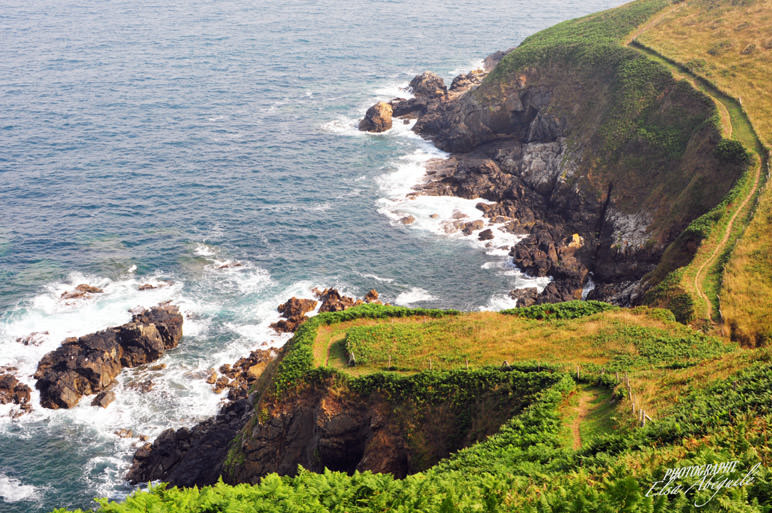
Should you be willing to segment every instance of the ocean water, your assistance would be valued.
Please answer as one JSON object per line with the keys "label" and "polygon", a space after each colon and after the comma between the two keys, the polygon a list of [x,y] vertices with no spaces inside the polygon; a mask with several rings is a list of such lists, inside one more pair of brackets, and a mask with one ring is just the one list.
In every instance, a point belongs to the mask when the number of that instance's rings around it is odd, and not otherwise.
{"label": "ocean water", "polygon": [[[90,507],[92,497],[122,498],[133,490],[122,479],[139,439],[118,437],[120,428],[153,438],[167,427],[189,426],[215,413],[221,400],[203,380],[207,369],[232,361],[258,347],[279,346],[288,340],[267,328],[277,318],[276,305],[293,295],[310,296],[313,286],[334,286],[358,296],[375,287],[386,301],[404,305],[492,310],[512,306],[506,292],[518,286],[547,284],[522,275],[507,260],[505,248],[516,240],[499,231],[491,248],[446,229],[453,216],[481,217],[474,200],[405,197],[421,178],[426,160],[444,155],[399,123],[384,135],[359,134],[355,122],[375,100],[410,94],[402,89],[415,74],[431,69],[450,81],[455,74],[478,67],[486,54],[516,45],[526,36],[559,21],[620,4],[619,0],[469,1],[251,1],[168,0],[163,2],[42,0],[6,0],[0,8],[0,366],[16,366],[18,378],[31,385],[38,360],[64,340],[128,321],[131,309],[171,300],[185,313],[184,340],[161,360],[166,370],[126,369],[118,380],[117,400],[106,409],[91,408],[88,398],[69,412],[41,409],[35,392],[33,413],[11,420],[12,407],[0,407],[0,512],[46,512],[56,506]],[[82,282],[101,287],[105,292],[85,299],[64,301],[59,296]],[[35,346],[16,342],[35,332]],[[137,290],[145,282],[160,286],[147,292]],[[399,223],[408,214],[417,220],[410,226]]]}

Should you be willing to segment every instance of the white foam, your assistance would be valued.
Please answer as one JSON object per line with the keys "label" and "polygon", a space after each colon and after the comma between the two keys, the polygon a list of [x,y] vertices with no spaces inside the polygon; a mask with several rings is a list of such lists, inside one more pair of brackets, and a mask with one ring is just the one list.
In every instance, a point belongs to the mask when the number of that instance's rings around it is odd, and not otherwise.
{"label": "white foam", "polygon": [[41,489],[31,485],[26,485],[17,479],[9,477],[0,472],[0,498],[7,503],[11,503],[23,501],[39,501]]}
{"label": "white foam", "polygon": [[592,275],[589,275],[585,284],[582,291],[581,298],[582,300],[586,300],[590,292],[594,290],[596,285],[592,279]]}
{"label": "white foam", "polygon": [[387,278],[381,277],[371,273],[359,273],[362,277],[366,278],[375,279],[374,280],[386,283],[393,283],[395,280],[392,278]]}
{"label": "white foam", "polygon": [[434,300],[437,298],[424,289],[417,287],[413,287],[409,290],[401,293],[394,299],[394,304],[402,306],[412,306],[421,302]]}
{"label": "white foam", "polygon": [[[54,283],[0,316],[0,366],[15,366],[18,379],[31,386],[33,411],[12,420],[9,414],[19,409],[8,405],[0,407],[0,432],[18,437],[36,437],[53,429],[76,447],[88,440],[94,455],[84,468],[84,477],[93,489],[94,495],[116,497],[127,491],[123,477],[142,434],[152,440],[167,428],[189,427],[216,413],[222,399],[205,380],[209,370],[247,355],[256,348],[279,347],[289,339],[290,334],[277,334],[269,326],[280,318],[276,306],[290,296],[311,297],[314,282],[299,282],[277,290],[268,272],[248,261],[233,258],[216,245],[200,243],[190,251],[204,260],[202,265],[192,267],[193,276],[185,279],[160,272],[147,276],[130,276],[116,279],[72,273],[66,281]],[[151,364],[121,371],[113,388],[116,398],[106,409],[91,406],[92,397],[83,397],[75,408],[55,410],[42,409],[32,376],[42,355],[57,348],[65,337],[83,335],[125,323],[131,318],[130,309],[151,307],[165,301],[178,305],[184,317],[184,337],[179,346]],[[60,295],[81,283],[102,287],[104,292],[73,300],[63,300]],[[23,345],[15,340],[33,332],[44,332],[34,338],[37,345]],[[135,436],[121,439],[115,431],[130,429]],[[149,284],[158,288],[139,291],[142,284]]]}
{"label": "white foam", "polygon": [[466,65],[454,69],[449,72],[448,75],[451,79],[461,74],[465,74],[471,71],[480,69],[480,70],[484,69],[484,59],[476,59],[471,61]]}

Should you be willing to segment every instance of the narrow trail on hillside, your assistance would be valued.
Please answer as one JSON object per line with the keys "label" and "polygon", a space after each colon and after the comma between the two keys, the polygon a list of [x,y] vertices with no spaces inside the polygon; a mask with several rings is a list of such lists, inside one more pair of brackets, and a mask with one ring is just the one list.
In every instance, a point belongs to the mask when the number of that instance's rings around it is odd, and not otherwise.
{"label": "narrow trail on hillside", "polygon": [[586,420],[590,413],[592,404],[599,396],[598,391],[588,390],[580,390],[578,393],[578,413],[576,417],[571,423],[571,430],[573,442],[573,449],[577,450],[581,448],[582,442],[580,428],[581,424]]}
{"label": "narrow trail on hillside", "polygon": [[[728,139],[736,133],[743,133],[734,126],[735,122],[730,115],[730,107],[720,95],[716,93],[706,84],[707,80],[691,72],[677,63],[660,54],[637,41],[638,37],[648,29],[654,26],[667,15],[678,9],[677,5],[665,9],[647,22],[639,27],[623,41],[626,45],[667,66],[675,78],[686,80],[696,88],[712,99],[719,111],[725,133],[724,137]],[[749,203],[756,195],[759,189],[763,160],[756,149],[762,145],[755,135],[755,131],[751,128],[750,133],[754,134],[754,141],[742,141],[747,148],[756,155],[756,161],[753,172],[753,185],[735,209],[725,228],[720,240],[716,244],[712,252],[697,269],[693,283],[694,289],[706,306],[706,319],[711,322],[713,318],[713,305],[704,287],[704,281],[707,273],[719,257],[723,254],[732,235],[738,215],[745,210]],[[742,121],[753,127],[744,111],[740,108]],[[721,313],[719,309],[719,323],[721,320]]]}

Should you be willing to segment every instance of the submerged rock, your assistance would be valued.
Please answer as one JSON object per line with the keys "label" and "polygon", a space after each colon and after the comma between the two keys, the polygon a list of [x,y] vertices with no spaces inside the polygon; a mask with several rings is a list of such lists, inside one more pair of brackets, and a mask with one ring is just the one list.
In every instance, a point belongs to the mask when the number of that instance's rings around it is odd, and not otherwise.
{"label": "submerged rock", "polygon": [[371,132],[383,132],[390,129],[392,126],[392,107],[389,103],[383,102],[379,102],[367,110],[364,119],[361,120],[359,124],[359,130]]}
{"label": "submerged rock", "polygon": [[135,314],[130,322],[124,325],[81,337],[68,339],[57,349],[45,355],[39,363],[35,376],[37,380],[36,386],[41,392],[41,406],[48,408],[70,408],[76,405],[82,396],[97,393],[106,389],[112,384],[123,367],[134,367],[160,358],[164,352],[177,346],[182,336],[183,318],[176,306],[163,305]]}
{"label": "submerged rock", "polygon": [[531,306],[536,303],[538,294],[538,289],[535,287],[525,288],[512,290],[509,294],[511,298],[517,300],[517,307],[526,307]]}
{"label": "submerged rock", "polygon": [[75,290],[67,292],[64,292],[61,296],[62,299],[75,299],[84,297],[90,294],[104,293],[103,289],[93,286],[86,284],[80,284],[75,287]]}

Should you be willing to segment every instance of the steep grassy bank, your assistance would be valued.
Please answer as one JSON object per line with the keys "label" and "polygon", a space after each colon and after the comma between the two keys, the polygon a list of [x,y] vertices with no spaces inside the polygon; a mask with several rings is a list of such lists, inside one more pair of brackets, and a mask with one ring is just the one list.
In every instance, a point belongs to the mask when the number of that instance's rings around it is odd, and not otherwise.
{"label": "steep grassy bank", "polygon": [[[772,349],[746,349],[678,322],[696,319],[700,290],[716,295],[718,264],[715,247],[727,256],[733,240],[756,234],[742,269],[768,274],[770,268],[758,250],[767,246],[758,212],[770,212],[761,199],[748,231],[741,235],[749,211],[739,208],[754,188],[744,146],[727,138],[743,136],[738,109],[716,98],[666,58],[625,46],[627,36],[670,4],[656,0],[642,0],[614,10],[565,23],[531,37],[507,57],[468,99],[467,121],[452,144],[498,144],[535,119],[537,127],[564,127],[568,151],[556,183],[565,190],[577,190],[586,210],[571,222],[584,226],[600,262],[611,266],[617,257],[650,264],[647,287],[671,310],[643,307],[623,309],[601,302],[572,302],[495,312],[457,312],[367,305],[338,313],[318,315],[301,326],[278,360],[268,368],[254,392],[254,413],[230,444],[224,479],[237,484],[188,489],[159,488],[132,496],[123,504],[103,502],[103,512],[147,511],[544,512],[593,511],[610,512],[772,511],[770,424],[772,420]],[[730,479],[753,478],[729,489],[652,494],[652,486],[674,467],[724,463],[738,461]],[[514,108],[539,96],[539,114]],[[737,248],[726,268],[743,261]],[[768,315],[768,305],[760,305],[755,315]],[[734,278],[723,272],[722,288]],[[600,276],[618,271],[595,268]],[[699,478],[681,481],[687,489]],[[618,217],[606,217],[609,205]]]}
{"label": "steep grassy bank", "polygon": [[[731,136],[742,143],[755,157],[749,172],[759,175],[747,178],[738,193],[731,196],[711,214],[719,222],[694,262],[669,281],[680,284],[671,294],[675,290],[689,291],[689,282],[701,282],[712,304],[712,320],[723,323],[724,332],[745,345],[763,345],[772,339],[770,309],[772,298],[772,274],[769,257],[772,247],[769,236],[772,195],[764,185],[769,172],[769,145],[772,138],[772,99],[766,79],[772,72],[772,3],[766,0],[722,1],[690,0],[680,2],[665,10],[637,36],[641,42],[676,63],[686,72],[713,89],[713,95],[727,106],[734,130]],[[719,253],[700,278],[699,266],[720,242],[727,222],[744,197],[750,199]],[[686,320],[704,318],[702,301],[697,293],[688,296],[697,303],[694,315],[683,314]],[[759,182],[757,198],[750,189],[754,182]],[[688,299],[682,294],[679,301],[688,303]]]}
{"label": "steep grassy bank", "polygon": [[[722,136],[721,112],[708,94],[672,73],[666,64],[624,44],[630,32],[668,4],[654,0],[643,0],[609,11],[560,24],[526,39],[520,47],[508,54],[478,88],[417,122],[420,133],[430,136],[444,149],[473,157],[445,183],[464,194],[480,193],[487,199],[514,206],[501,209],[512,213],[535,240],[522,242],[514,250],[515,263],[527,267],[541,256],[532,247],[544,248],[554,239],[557,253],[547,273],[555,276],[560,299],[577,298],[577,286],[590,271],[597,286],[592,297],[623,304],[636,304],[648,289],[660,283],[668,273],[689,262],[710,230],[694,228],[693,223],[723,201],[745,172],[749,164],[737,147]],[[560,144],[559,155],[543,157],[545,144]],[[580,235],[584,245],[573,252],[564,242]],[[667,251],[667,269],[660,268],[645,281],[639,281],[658,266]],[[473,158],[492,160],[475,173]],[[711,217],[707,222],[712,227],[717,221]]]}
{"label": "steep grassy bank", "polygon": [[[745,472],[758,463],[768,464],[772,455],[766,436],[772,413],[767,392],[772,383],[772,356],[768,350],[740,351],[728,346],[718,353],[696,351],[699,357],[682,369],[683,328],[657,311],[640,310],[640,320],[678,328],[674,338],[657,340],[655,364],[642,362],[626,371],[637,395],[644,382],[664,387],[658,392],[665,395],[653,421],[640,428],[632,419],[623,378],[591,366],[583,367],[577,381],[593,385],[613,401],[612,412],[599,411],[577,427],[583,436],[579,445],[566,444],[566,426],[573,421],[565,406],[576,390],[577,376],[545,363],[513,363],[512,368],[488,368],[454,371],[431,371],[405,376],[382,371],[355,378],[329,368],[313,367],[313,344],[321,340],[319,327],[342,324],[355,331],[358,319],[383,319],[369,327],[393,328],[391,318],[420,324],[428,317],[449,323],[459,316],[420,310],[414,317],[405,309],[366,306],[338,314],[324,314],[295,337],[278,366],[271,382],[265,382],[252,424],[235,440],[229,464],[233,472],[246,468],[248,437],[259,423],[271,424],[270,409],[278,405],[284,410],[306,397],[308,389],[326,390],[328,405],[315,411],[334,411],[333,404],[357,397],[401,403],[433,405],[456,401],[464,412],[469,404],[491,404],[483,397],[511,397],[511,386],[527,391],[520,400],[522,406],[487,439],[450,455],[431,467],[400,480],[388,474],[300,471],[295,477],[267,475],[256,484],[182,489],[158,488],[131,496],[125,503],[103,503],[103,512],[169,511],[358,511],[539,511],[694,511],[694,503],[707,502],[702,511],[752,510],[767,511],[772,500],[768,471],[761,468],[751,484],[722,492],[711,501],[709,491],[673,496],[645,496],[650,487],[663,476],[666,468],[738,460],[738,470]],[[572,305],[551,305],[551,309],[519,309],[504,315],[526,322],[548,325],[601,319],[618,314],[618,309],[579,309]],[[426,427],[414,408],[396,409],[396,415]],[[433,443],[419,429],[413,431],[415,446],[427,448]],[[439,362],[444,354],[453,355],[456,348],[437,344],[433,354]],[[572,356],[558,341],[552,351]],[[331,446],[323,445],[318,457],[324,458]],[[295,375],[291,383],[281,378],[288,373]],[[541,339],[546,346],[552,345],[551,339]],[[353,446],[342,445],[344,454]],[[412,344],[407,338],[397,345]]]}

